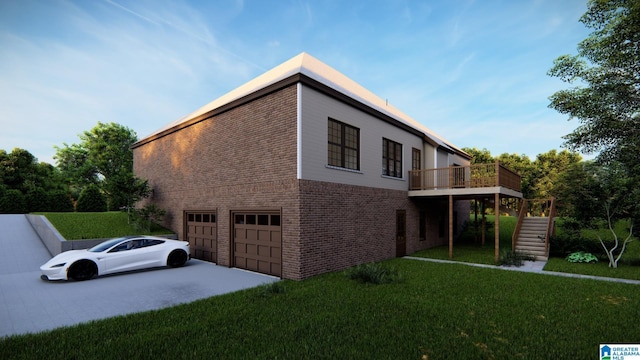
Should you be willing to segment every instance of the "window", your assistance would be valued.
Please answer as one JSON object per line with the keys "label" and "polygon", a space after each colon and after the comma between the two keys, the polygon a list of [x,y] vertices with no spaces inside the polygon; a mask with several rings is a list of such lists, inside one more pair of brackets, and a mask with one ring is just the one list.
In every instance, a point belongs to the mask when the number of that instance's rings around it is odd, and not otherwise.
{"label": "window", "polygon": [[420,170],[421,168],[421,152],[419,149],[413,148],[412,151],[412,170]]}
{"label": "window", "polygon": [[328,124],[328,165],[339,167],[355,170],[360,170],[359,155],[359,129],[333,119],[329,119]]}
{"label": "window", "polygon": [[393,141],[383,138],[383,175],[388,176],[402,178],[402,145]]}

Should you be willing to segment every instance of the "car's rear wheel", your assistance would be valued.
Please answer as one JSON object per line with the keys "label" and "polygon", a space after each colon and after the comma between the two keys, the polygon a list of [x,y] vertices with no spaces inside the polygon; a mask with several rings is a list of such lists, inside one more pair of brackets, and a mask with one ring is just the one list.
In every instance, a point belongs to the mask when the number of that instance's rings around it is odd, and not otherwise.
{"label": "car's rear wheel", "polygon": [[186,262],[188,258],[188,256],[186,252],[182,250],[173,250],[169,255],[167,261],[167,265],[170,267],[179,267],[183,266]]}
{"label": "car's rear wheel", "polygon": [[78,281],[88,280],[94,277],[97,273],[97,267],[95,263],[89,260],[80,260],[75,263],[69,268],[68,273],[68,277]]}

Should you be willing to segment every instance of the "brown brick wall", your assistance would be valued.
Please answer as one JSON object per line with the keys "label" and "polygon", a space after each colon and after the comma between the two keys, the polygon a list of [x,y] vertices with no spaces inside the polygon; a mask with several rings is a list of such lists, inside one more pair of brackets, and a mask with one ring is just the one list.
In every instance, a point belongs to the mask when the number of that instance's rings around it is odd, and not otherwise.
{"label": "brown brick wall", "polygon": [[216,210],[218,215],[217,223],[218,239],[218,264],[230,265],[231,210],[269,209],[282,211],[282,237],[287,240],[283,250],[283,278],[298,278],[299,268],[296,240],[298,236],[298,219],[296,167],[297,159],[296,125],[297,115],[296,85],[283,89],[231,110],[155,140],[134,149],[134,170],[137,176],[147,179],[155,192],[149,200],[168,211],[164,224],[177,233],[181,239],[185,238],[183,220],[183,210]]}
{"label": "brown brick wall", "polygon": [[417,209],[408,199],[407,192],[324,182],[301,181],[300,188],[301,244],[301,262],[303,266],[301,277],[304,278],[326,272],[344,269],[359,264],[391,258],[396,256],[395,239],[396,209],[407,209],[407,242],[416,241],[418,236]]}

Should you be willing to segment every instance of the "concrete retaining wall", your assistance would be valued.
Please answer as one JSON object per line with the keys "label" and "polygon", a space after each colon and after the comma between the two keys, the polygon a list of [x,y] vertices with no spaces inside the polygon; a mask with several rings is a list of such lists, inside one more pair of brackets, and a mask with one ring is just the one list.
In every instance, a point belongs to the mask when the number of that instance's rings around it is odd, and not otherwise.
{"label": "concrete retaining wall", "polygon": [[[27,214],[26,217],[51,255],[54,256],[68,250],[85,249],[90,248],[108,239],[109,238],[75,240],[67,241],[48,220],[44,215],[35,215]],[[162,235],[161,237],[172,239],[178,239],[174,233],[170,235]]]}

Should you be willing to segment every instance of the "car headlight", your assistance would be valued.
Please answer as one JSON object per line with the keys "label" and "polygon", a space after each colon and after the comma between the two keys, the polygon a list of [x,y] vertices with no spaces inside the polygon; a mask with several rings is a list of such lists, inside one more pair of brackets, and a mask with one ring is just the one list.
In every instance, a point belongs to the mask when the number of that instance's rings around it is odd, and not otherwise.
{"label": "car headlight", "polygon": [[53,265],[49,268],[57,268],[62,267],[67,264],[65,263],[61,263],[59,264]]}

